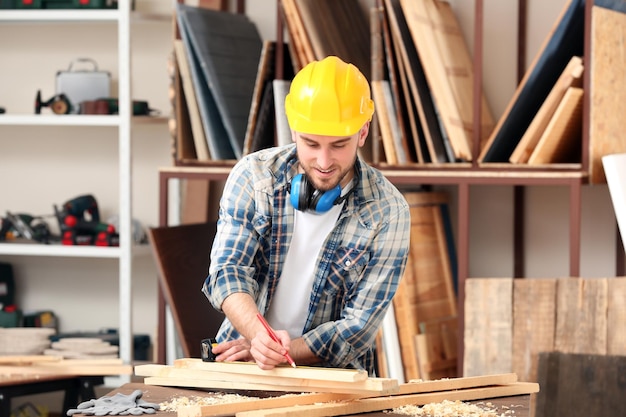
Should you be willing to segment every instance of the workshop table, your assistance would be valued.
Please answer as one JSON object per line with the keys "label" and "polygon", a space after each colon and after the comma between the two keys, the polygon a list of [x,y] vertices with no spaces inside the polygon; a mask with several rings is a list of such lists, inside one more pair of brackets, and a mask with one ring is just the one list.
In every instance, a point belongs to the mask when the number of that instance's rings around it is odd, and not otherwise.
{"label": "workshop table", "polygon": [[75,408],[80,401],[95,398],[94,387],[104,383],[104,377],[100,376],[87,376],[45,373],[47,374],[20,374],[0,375],[0,416],[10,416],[11,412],[11,400],[16,397],[28,395],[60,391],[64,391],[63,408],[63,414],[70,408]]}
{"label": "workshop table", "polygon": [[[200,397],[213,395],[210,390],[198,389],[186,389],[153,385],[148,385],[141,383],[127,383],[106,395],[112,395],[119,393],[126,395],[130,394],[136,390],[140,390],[143,392],[142,399],[149,402],[158,403],[168,402],[177,397]],[[530,394],[506,397],[485,399],[473,401],[466,401],[469,403],[491,403],[492,407],[497,407],[499,412],[503,413],[510,409],[514,410],[514,417],[530,417]],[[358,414],[359,416],[384,417],[388,417],[399,414],[377,412]],[[169,412],[159,411],[153,416],[163,417],[167,416],[174,417],[178,416],[176,412]],[[257,396],[261,396],[261,392],[250,392],[252,391],[241,392],[237,391],[242,395]]]}

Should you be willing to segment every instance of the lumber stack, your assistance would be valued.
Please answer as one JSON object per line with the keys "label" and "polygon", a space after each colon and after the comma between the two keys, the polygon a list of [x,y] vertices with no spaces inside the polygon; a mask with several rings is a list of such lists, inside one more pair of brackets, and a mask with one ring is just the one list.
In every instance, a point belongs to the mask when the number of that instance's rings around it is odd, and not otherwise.
{"label": "lumber stack", "polygon": [[456,298],[452,268],[454,254],[450,255],[450,248],[454,247],[450,234],[446,232],[447,226],[447,194],[440,192],[405,192],[404,195],[410,207],[411,219],[411,247],[405,272],[393,301],[395,317],[404,371],[405,380],[417,379],[430,380],[456,376],[457,316]]}
{"label": "lumber stack", "polygon": [[[178,359],[173,366],[157,365],[139,365],[135,369],[137,376],[147,376],[144,382],[149,385],[177,386],[182,387],[244,390],[255,389],[265,391],[289,391],[289,394],[275,395],[265,398],[242,397],[229,402],[209,405],[190,405],[178,408],[178,417],[203,417],[227,414],[241,416],[301,416],[330,416],[386,410],[405,405],[420,405],[447,400],[466,401],[534,393],[539,391],[539,384],[518,382],[515,374],[490,375],[477,377],[443,379],[432,381],[413,381],[399,385],[390,380],[368,377],[361,371],[305,367],[280,367],[270,371],[261,370],[255,364],[239,362],[225,363],[204,363],[200,359]],[[360,389],[348,389],[349,385]],[[372,389],[361,389],[367,385]]]}
{"label": "lumber stack", "polygon": [[65,359],[60,356],[38,355],[25,355],[21,356],[6,356],[0,357],[0,374],[5,375],[44,375],[49,374],[60,375],[103,376],[126,375],[131,375],[133,371],[132,366],[124,364],[121,359]]}

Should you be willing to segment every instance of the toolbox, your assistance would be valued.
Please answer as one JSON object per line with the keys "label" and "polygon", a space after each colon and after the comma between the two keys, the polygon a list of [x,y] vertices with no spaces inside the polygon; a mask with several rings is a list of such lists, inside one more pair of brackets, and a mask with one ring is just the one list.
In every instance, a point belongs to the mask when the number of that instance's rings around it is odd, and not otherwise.
{"label": "toolbox", "polygon": [[[109,72],[98,70],[98,66],[95,60],[88,58],[78,58],[70,63],[68,69],[63,71],[58,71],[56,75],[56,94],[65,94],[71,105],[71,113],[75,114],[79,113],[80,104],[84,101],[91,101],[111,96],[111,77]],[[86,63],[91,67],[86,69],[76,69],[76,64],[82,64]]]}
{"label": "toolbox", "polygon": [[0,9],[80,9],[84,8],[99,9],[113,9],[117,8],[117,0],[0,0]]}

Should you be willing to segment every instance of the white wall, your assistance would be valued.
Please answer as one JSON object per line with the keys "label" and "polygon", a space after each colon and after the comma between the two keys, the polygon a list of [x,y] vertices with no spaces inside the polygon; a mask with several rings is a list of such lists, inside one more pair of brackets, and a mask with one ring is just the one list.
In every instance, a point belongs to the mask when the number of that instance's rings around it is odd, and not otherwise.
{"label": "white wall", "polygon": [[[101,130],[74,128],[69,135],[67,129],[44,127],[24,129],[3,127],[0,152],[0,176],[2,183],[0,210],[22,211],[34,214],[52,214],[52,204],[59,204],[81,193],[93,192],[98,200],[104,217],[114,214],[117,204],[116,141],[105,127]],[[102,69],[116,69],[114,46],[108,41],[116,35],[111,25],[93,23],[87,30],[50,24],[31,26],[20,25],[0,25],[0,48],[3,53],[1,74],[12,74],[0,78],[0,104],[12,112],[31,112],[37,88],[46,99],[54,93],[54,77],[57,70],[64,69],[75,56],[95,57]],[[10,261],[15,267],[19,304],[25,309],[52,309],[60,316],[61,332],[117,327],[117,261],[100,260],[1,256],[0,261]],[[512,276],[512,187],[500,186],[495,187],[475,186],[471,193],[470,276]],[[567,276],[569,272],[568,247],[568,190],[563,187],[536,187],[527,188],[527,275],[535,277]],[[515,53],[516,2],[485,1],[485,92],[496,118],[502,113],[515,89],[516,78]],[[166,20],[158,22],[133,22],[133,98],[149,101],[153,107],[169,114],[167,59],[171,49],[171,22]],[[157,224],[158,208],[157,169],[171,164],[171,139],[165,123],[133,126],[133,203],[136,217],[149,227]],[[606,186],[588,186],[583,190],[582,275],[588,277],[611,276],[615,274],[615,221]],[[134,303],[134,332],[156,336],[156,270],[151,255],[134,259],[133,291]],[[530,62],[552,26],[566,0],[530,0],[528,49]],[[276,0],[248,1],[247,10],[264,38],[275,39]],[[471,48],[474,2],[452,1]],[[143,10],[170,11],[172,0],[137,0],[138,8]],[[452,202],[456,200],[456,188],[449,187]],[[452,214],[455,220],[456,210],[452,203]]]}

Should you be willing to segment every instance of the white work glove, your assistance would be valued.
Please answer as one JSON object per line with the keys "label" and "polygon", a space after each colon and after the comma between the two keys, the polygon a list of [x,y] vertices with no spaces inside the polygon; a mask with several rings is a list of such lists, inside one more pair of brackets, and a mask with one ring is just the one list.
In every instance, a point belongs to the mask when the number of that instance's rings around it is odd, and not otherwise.
{"label": "white work glove", "polygon": [[72,416],[76,414],[81,414],[91,416],[122,415],[130,415],[153,414],[159,409],[159,404],[149,403],[139,398],[143,395],[142,390],[135,390],[132,394],[126,395],[119,393],[112,396],[104,396],[98,399],[86,401],[79,404],[76,409],[71,409],[66,412],[67,416]]}

